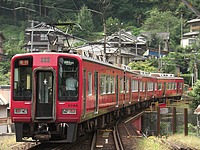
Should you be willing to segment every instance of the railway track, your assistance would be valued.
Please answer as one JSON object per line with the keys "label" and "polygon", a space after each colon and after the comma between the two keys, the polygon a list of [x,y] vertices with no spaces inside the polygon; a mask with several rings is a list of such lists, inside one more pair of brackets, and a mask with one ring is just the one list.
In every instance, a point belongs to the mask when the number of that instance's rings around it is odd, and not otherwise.
{"label": "railway track", "polygon": [[135,119],[135,117],[130,118],[130,117],[126,119],[121,119],[116,122],[116,124],[109,128],[102,130],[98,130],[96,133],[96,141],[94,140],[92,141],[95,141],[92,148],[90,149],[99,150],[97,149],[110,150],[114,150],[112,149],[121,150],[133,150],[137,148],[138,138],[140,138],[142,137],[138,132],[135,127],[131,124],[131,121]]}
{"label": "railway track", "polygon": [[[112,125],[108,127],[103,129],[99,129],[95,132],[91,132],[88,134],[84,136],[79,138],[75,143],[63,144],[59,144],[31,143],[24,143],[13,145],[11,149],[15,150],[16,149],[40,150],[78,150],[82,149],[87,150],[137,150],[138,143],[141,138],[143,137],[134,126],[132,122],[133,122],[137,115],[141,115],[141,113],[134,115],[131,117],[120,119]],[[163,145],[170,150],[198,150],[197,148],[191,147],[179,142],[180,143],[173,141],[173,142],[166,139],[153,137],[154,142],[158,142]]]}
{"label": "railway track", "polygon": [[[119,137],[121,140],[122,145],[121,148],[122,150],[122,146],[124,150],[132,150],[137,149],[138,140],[142,138],[142,136],[137,130],[131,123],[131,121],[129,117],[128,119],[126,119],[122,121],[121,120],[117,126],[118,134],[119,132]],[[129,120],[128,122],[126,121]]]}
{"label": "railway track", "polygon": [[45,150],[72,150],[70,149],[77,150],[83,149],[86,150],[115,150],[113,149],[120,150],[132,150],[136,148],[137,144],[137,139],[141,137],[138,133],[136,129],[131,123],[131,122],[134,118],[135,117],[130,118],[130,117],[126,119],[119,119],[119,120],[108,127],[104,129],[99,129],[95,132],[91,132],[91,133],[78,139],[75,143],[65,144],[47,144],[43,143],[43,144],[36,145],[33,147],[29,148],[29,150],[36,150],[40,149]]}
{"label": "railway track", "polygon": [[71,149],[76,150],[81,150],[79,149],[89,150],[91,146],[92,133],[89,133],[89,134],[79,138],[78,140],[77,138],[77,141],[73,143],[60,144],[56,143],[58,144],[45,143],[39,144],[27,150],[73,150]]}

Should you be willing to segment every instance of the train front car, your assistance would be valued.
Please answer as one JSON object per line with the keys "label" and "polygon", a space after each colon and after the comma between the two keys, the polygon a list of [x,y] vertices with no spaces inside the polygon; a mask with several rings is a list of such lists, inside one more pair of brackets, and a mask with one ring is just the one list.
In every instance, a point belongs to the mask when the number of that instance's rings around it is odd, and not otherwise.
{"label": "train front car", "polygon": [[16,138],[16,142],[29,141],[63,142],[72,142],[76,140],[76,134],[78,122],[80,121],[81,105],[82,90],[80,85],[82,84],[81,77],[81,59],[78,55],[59,53],[31,53],[27,54],[16,55],[12,58],[11,77],[11,117],[14,124],[15,122]]}

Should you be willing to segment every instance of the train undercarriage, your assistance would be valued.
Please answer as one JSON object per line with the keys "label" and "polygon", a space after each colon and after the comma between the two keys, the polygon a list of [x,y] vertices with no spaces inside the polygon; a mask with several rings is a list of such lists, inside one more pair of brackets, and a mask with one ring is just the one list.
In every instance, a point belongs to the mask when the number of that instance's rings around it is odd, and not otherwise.
{"label": "train undercarriage", "polygon": [[[77,138],[82,136],[97,129],[98,128],[103,128],[113,122],[117,119],[121,117],[133,114],[137,111],[141,111],[146,109],[150,107],[151,103],[156,101],[160,103],[166,102],[166,101],[165,97],[161,99],[153,99],[141,102],[135,103],[127,107],[124,106],[118,109],[102,115],[96,117],[89,120],[84,121],[80,123],[49,123],[41,122],[29,124],[30,123],[15,123],[16,136],[16,140],[17,142],[32,141],[48,142],[53,143],[70,143],[76,141]],[[174,100],[179,98],[181,97],[174,97]]]}
{"label": "train undercarriage", "polygon": [[16,141],[19,142],[35,142],[39,141],[41,142],[62,143],[70,143],[76,141],[76,137],[77,138],[89,132],[93,131],[98,128],[103,128],[107,125],[114,121],[118,118],[122,116],[132,114],[136,111],[141,109],[144,108],[144,109],[150,106],[150,101],[146,101],[144,102],[136,103],[132,105],[127,107],[123,107],[119,109],[106,114],[104,114],[78,124],[79,123],[48,123],[44,121],[45,122],[29,123],[15,123],[16,137]]}

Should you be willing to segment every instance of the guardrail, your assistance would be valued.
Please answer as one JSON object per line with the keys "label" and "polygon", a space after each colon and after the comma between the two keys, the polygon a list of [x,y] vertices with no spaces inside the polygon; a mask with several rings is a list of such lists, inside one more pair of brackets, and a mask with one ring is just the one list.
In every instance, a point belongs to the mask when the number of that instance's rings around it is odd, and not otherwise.
{"label": "guardrail", "polygon": [[11,120],[11,117],[6,117],[8,118],[0,118],[0,125],[8,125],[13,124]]}
{"label": "guardrail", "polygon": [[8,118],[0,118],[0,126],[7,126],[7,127],[6,131],[2,132],[2,133],[6,132],[4,133],[12,133],[13,132],[12,129],[11,125],[13,124],[11,120],[11,117],[6,117]]}

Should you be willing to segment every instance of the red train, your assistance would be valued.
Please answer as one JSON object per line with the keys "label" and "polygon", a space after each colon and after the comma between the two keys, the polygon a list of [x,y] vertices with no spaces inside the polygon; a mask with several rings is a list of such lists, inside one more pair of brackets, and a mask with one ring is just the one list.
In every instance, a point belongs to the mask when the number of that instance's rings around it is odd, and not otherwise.
{"label": "red train", "polygon": [[[165,75],[157,73],[151,74],[145,74],[141,72],[133,71],[124,66],[123,68],[105,62],[99,57],[94,58],[82,56],[75,54],[48,52],[42,53],[30,53],[15,55],[11,61],[11,117],[14,124],[15,122],[16,138],[16,142],[27,141],[65,142],[72,142],[76,140],[76,137],[99,127],[103,127],[106,123],[110,122],[122,114],[128,114],[132,113],[137,109],[150,106],[151,101],[164,101],[168,98],[180,99],[183,91],[183,79],[172,75]],[[67,80],[69,74],[74,79],[69,82]]]}

